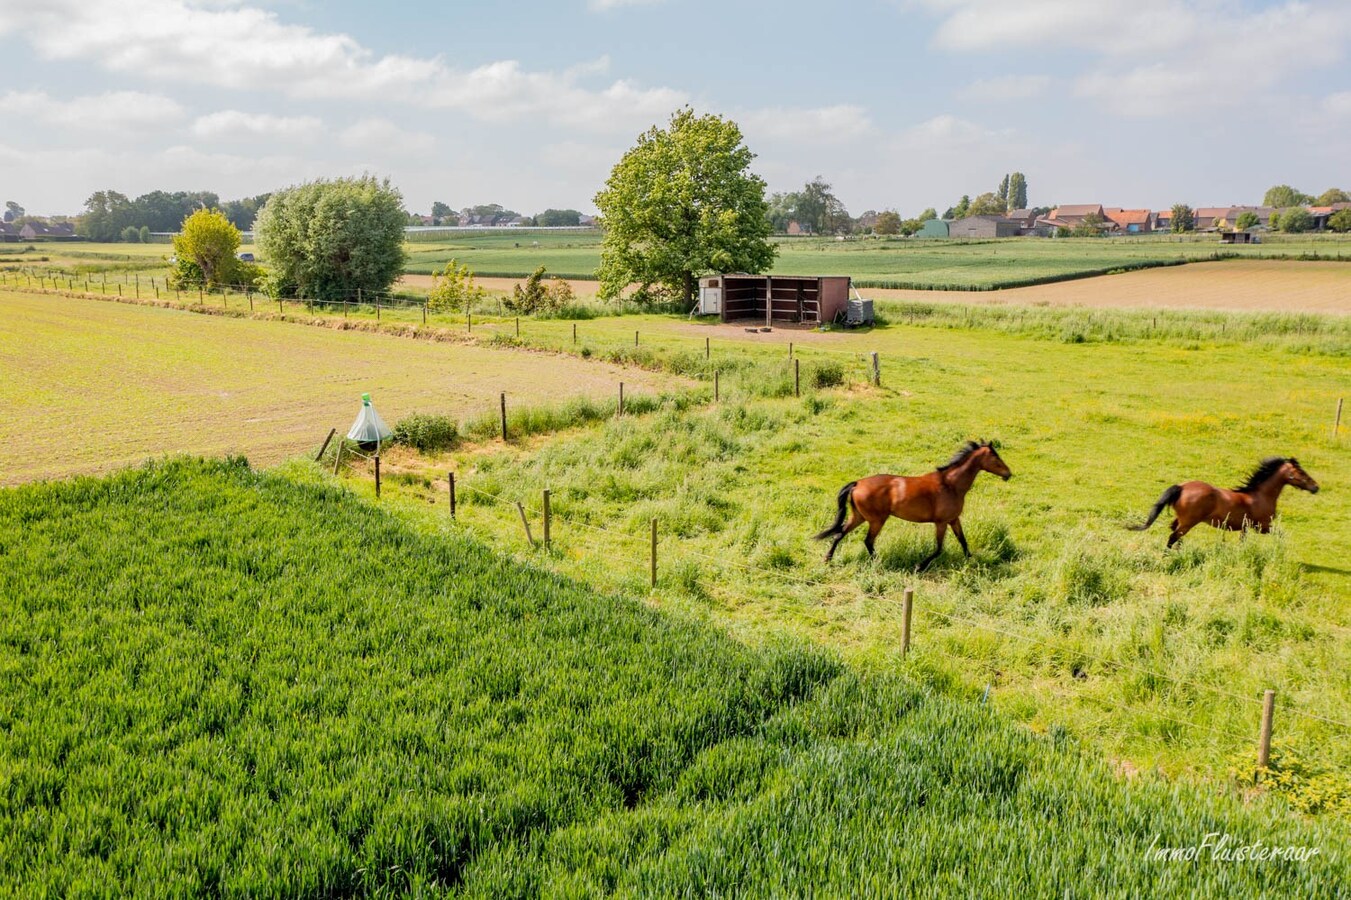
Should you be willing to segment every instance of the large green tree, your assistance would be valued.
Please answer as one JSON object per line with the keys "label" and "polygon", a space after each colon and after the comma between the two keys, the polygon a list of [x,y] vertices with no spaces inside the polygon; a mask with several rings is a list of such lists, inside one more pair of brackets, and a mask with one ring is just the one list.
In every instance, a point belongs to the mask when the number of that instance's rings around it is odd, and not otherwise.
{"label": "large green tree", "polygon": [[1028,198],[1026,176],[1020,172],[1013,172],[1009,177],[1007,200],[1007,207],[1009,211],[1027,208]]}
{"label": "large green tree", "polygon": [[1234,224],[1236,229],[1240,231],[1245,231],[1258,225],[1260,220],[1256,213],[1249,210],[1242,213],[1237,217]]}
{"label": "large green tree", "polygon": [[1288,185],[1277,185],[1268,189],[1264,196],[1263,206],[1278,208],[1285,208],[1310,204],[1314,198]]}
{"label": "large green tree", "polygon": [[1196,223],[1193,209],[1185,203],[1173,204],[1171,209],[1170,230],[1174,233],[1183,233],[1193,231]]}
{"label": "large green tree", "polygon": [[86,202],[84,212],[77,220],[77,233],[95,242],[113,242],[119,239],[124,228],[131,224],[133,208],[127,196],[115,191],[98,191],[91,195]]}
{"label": "large green tree", "polygon": [[997,193],[986,192],[980,195],[970,202],[967,215],[995,215],[1002,216],[1007,212],[1006,199],[1001,199]]}
{"label": "large green tree", "polygon": [[580,225],[581,215],[580,211],[573,209],[557,209],[549,208],[534,217],[535,225],[542,227],[574,227]]}
{"label": "large green tree", "polygon": [[878,214],[874,227],[874,233],[881,235],[895,235],[901,233],[902,223],[901,216],[894,210],[886,210]]}
{"label": "large green tree", "polygon": [[764,181],[749,170],[754,155],[745,145],[737,123],[712,115],[698,115],[689,107],[676,111],[665,128],[654,126],[620,159],[595,199],[604,236],[599,276],[601,298],[616,299],[632,284],[638,284],[649,297],[654,286],[690,301],[694,297],[695,279],[703,273],[722,271],[760,272],[771,266],[777,249],[771,242]]}
{"label": "large green tree", "polygon": [[1280,230],[1289,233],[1302,233],[1312,230],[1314,223],[1313,217],[1303,207],[1297,206],[1286,210],[1281,213],[1278,220]]}
{"label": "large green tree", "polygon": [[1313,205],[1322,206],[1329,206],[1335,203],[1351,202],[1351,196],[1345,191],[1339,188],[1330,188],[1321,194],[1313,201]]}
{"label": "large green tree", "polygon": [[372,292],[386,291],[401,274],[405,259],[403,246],[405,214],[402,195],[386,180],[367,177],[314,181],[273,193],[255,219],[255,241],[270,266],[268,285],[275,294],[317,299],[346,299],[359,291]]}
{"label": "large green tree", "polygon": [[1351,232],[1351,208],[1339,210],[1328,218],[1327,228],[1331,231],[1343,233],[1347,232]]}

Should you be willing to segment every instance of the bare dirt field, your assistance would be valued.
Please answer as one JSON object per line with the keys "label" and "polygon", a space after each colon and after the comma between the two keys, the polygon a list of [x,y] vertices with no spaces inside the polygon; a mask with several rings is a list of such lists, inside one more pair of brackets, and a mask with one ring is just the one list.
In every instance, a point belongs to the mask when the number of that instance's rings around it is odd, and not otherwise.
{"label": "bare dirt field", "polygon": [[103,471],[169,453],[244,454],[256,465],[266,465],[318,446],[331,426],[346,431],[358,411],[361,392],[369,392],[390,425],[412,411],[449,414],[461,418],[497,407],[499,391],[507,391],[509,402],[527,404],[578,395],[610,397],[621,379],[631,391],[654,391],[671,382],[661,376],[563,356],[418,341],[384,335],[194,314],[181,311],[65,297],[30,295],[0,291],[0,395],[13,439],[0,443],[0,484]]}
{"label": "bare dirt field", "polygon": [[880,299],[899,299],[923,302],[1000,303],[1015,305],[1042,304],[1114,308],[1208,309],[1253,312],[1302,312],[1351,315],[1351,263],[1268,260],[1233,260],[1159,268],[1023,288],[983,292],[952,292],[868,289],[861,293]]}
{"label": "bare dirt field", "polygon": [[[1031,304],[1117,308],[1205,309],[1253,312],[1302,312],[1351,315],[1351,264],[1339,262],[1268,260],[1226,260],[1130,272],[1032,287],[983,292],[864,289],[860,293],[871,298],[929,302]],[[488,290],[506,292],[523,279],[487,278],[478,280]],[[572,281],[575,292],[582,298],[595,297],[596,282]],[[429,288],[433,280],[427,275],[405,275],[402,282],[412,287]]]}

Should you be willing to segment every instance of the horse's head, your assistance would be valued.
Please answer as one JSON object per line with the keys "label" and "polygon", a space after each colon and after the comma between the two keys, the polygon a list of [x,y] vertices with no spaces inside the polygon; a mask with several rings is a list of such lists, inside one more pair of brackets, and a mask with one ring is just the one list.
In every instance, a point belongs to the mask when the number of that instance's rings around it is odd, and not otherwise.
{"label": "horse's head", "polygon": [[1281,469],[1281,473],[1286,483],[1316,495],[1320,488],[1316,481],[1306,472],[1295,458],[1287,458]]}
{"label": "horse's head", "polygon": [[995,441],[981,442],[978,452],[980,455],[979,462],[982,470],[989,472],[1006,481],[1012,477],[1012,473],[1000,456]]}

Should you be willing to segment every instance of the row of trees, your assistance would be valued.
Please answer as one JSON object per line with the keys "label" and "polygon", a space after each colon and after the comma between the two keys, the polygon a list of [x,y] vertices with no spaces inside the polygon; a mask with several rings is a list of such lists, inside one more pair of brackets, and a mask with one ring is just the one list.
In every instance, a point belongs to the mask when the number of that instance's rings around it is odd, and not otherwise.
{"label": "row of trees", "polygon": [[1289,185],[1281,184],[1269,188],[1265,194],[1262,205],[1278,209],[1300,206],[1329,206],[1335,203],[1351,202],[1351,195],[1339,188],[1329,188],[1316,197],[1299,191]]}
{"label": "row of trees", "polygon": [[[547,209],[532,217],[525,217],[498,204],[488,204],[470,207],[458,211],[441,201],[435,201],[431,207],[431,224],[446,226],[471,225],[503,226],[521,218],[525,225],[537,227],[574,227],[581,224],[582,213],[574,209]],[[424,224],[423,217],[414,214],[409,217],[412,224]]]}
{"label": "row of trees", "polygon": [[86,200],[83,214],[76,219],[76,233],[97,242],[134,241],[143,240],[152,232],[172,232],[178,230],[185,218],[198,209],[218,209],[236,229],[247,230],[252,227],[257,214],[270,196],[265,194],[222,203],[216,193],[207,191],[154,191],[131,199],[118,191],[97,191]]}

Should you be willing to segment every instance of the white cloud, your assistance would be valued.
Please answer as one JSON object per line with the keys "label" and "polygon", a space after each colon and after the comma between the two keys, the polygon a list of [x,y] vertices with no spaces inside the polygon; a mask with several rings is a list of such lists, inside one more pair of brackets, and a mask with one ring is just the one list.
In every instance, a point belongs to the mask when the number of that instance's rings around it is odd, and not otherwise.
{"label": "white cloud", "polygon": [[10,91],[0,96],[0,112],[24,116],[46,123],[66,127],[105,130],[128,130],[160,126],[176,121],[184,115],[183,107],[169,97],[132,91],[120,91],[63,99],[55,98],[43,91]]}
{"label": "white cloud", "polygon": [[340,143],[347,148],[368,152],[381,152],[393,155],[417,155],[426,153],[435,148],[436,141],[432,135],[422,132],[404,130],[388,120],[380,118],[368,118],[360,120],[342,131],[339,137]]}
{"label": "white cloud", "polygon": [[941,114],[909,128],[899,136],[899,145],[910,149],[937,150],[967,148],[984,144],[1008,136],[1008,132],[994,130],[949,114]]}
{"label": "white cloud", "polygon": [[275,13],[241,3],[207,8],[180,0],[139,0],[133,13],[124,4],[92,3],[82,0],[54,0],[40,5],[8,5],[0,9],[0,33],[15,29],[47,60],[88,60],[107,70],[162,81],[210,85],[229,89],[275,91],[292,97],[408,103],[418,107],[459,109],[487,121],[544,115],[551,121],[602,130],[623,130],[665,114],[686,101],[686,94],[667,88],[645,88],[624,79],[596,89],[584,83],[608,65],[605,59],[560,72],[526,71],[514,60],[499,61],[466,71],[449,68],[443,61],[395,54],[379,56],[346,34],[319,32],[308,27],[283,23]]}
{"label": "white cloud", "polygon": [[249,113],[237,110],[223,110],[198,117],[192,125],[193,134],[199,137],[213,139],[249,137],[272,137],[296,139],[316,136],[323,131],[323,123],[319,118],[312,116],[285,117],[264,113]]}
{"label": "white cloud", "polygon": [[1321,105],[1324,112],[1336,116],[1344,116],[1351,117],[1351,90],[1332,94],[1323,98]]}
{"label": "white cloud", "polygon": [[826,107],[802,109],[784,108],[767,108],[751,111],[736,117],[751,142],[757,139],[791,143],[834,144],[847,143],[865,137],[874,131],[874,126],[866,110],[856,105],[835,105]]}
{"label": "white cloud", "polygon": [[1044,93],[1052,80],[1046,75],[1010,75],[976,80],[966,85],[957,92],[957,97],[964,100],[980,102],[996,102],[1034,98]]}
{"label": "white cloud", "polygon": [[1259,8],[1210,0],[1188,3],[1181,0],[1022,0],[1016,4],[995,0],[931,0],[923,5],[943,17],[933,39],[937,48],[984,53],[1003,50],[1069,50],[1089,54],[1095,62],[1075,80],[1075,95],[1097,102],[1110,112],[1132,116],[1166,115],[1225,106],[1250,105],[1268,95],[1278,84],[1340,61],[1351,38],[1351,6],[1343,3],[1287,1]]}

